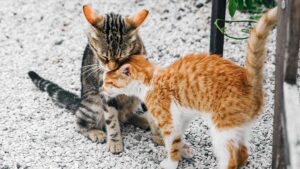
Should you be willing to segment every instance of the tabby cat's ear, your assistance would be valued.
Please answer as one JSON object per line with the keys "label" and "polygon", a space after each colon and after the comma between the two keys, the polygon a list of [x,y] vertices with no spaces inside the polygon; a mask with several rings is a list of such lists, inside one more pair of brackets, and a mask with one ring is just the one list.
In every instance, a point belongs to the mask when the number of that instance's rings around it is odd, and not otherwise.
{"label": "tabby cat's ear", "polygon": [[96,11],[91,8],[90,6],[86,5],[84,5],[83,8],[83,12],[85,16],[85,17],[89,23],[93,26],[95,26],[100,22],[102,21],[104,17],[100,15],[97,15]]}
{"label": "tabby cat's ear", "polygon": [[123,75],[127,77],[129,77],[131,74],[130,66],[131,68],[130,64],[125,64],[121,66],[118,71]]}
{"label": "tabby cat's ear", "polygon": [[144,21],[147,17],[149,12],[147,11],[149,10],[144,9],[137,12],[137,13],[129,17],[129,19],[135,28],[139,27]]}

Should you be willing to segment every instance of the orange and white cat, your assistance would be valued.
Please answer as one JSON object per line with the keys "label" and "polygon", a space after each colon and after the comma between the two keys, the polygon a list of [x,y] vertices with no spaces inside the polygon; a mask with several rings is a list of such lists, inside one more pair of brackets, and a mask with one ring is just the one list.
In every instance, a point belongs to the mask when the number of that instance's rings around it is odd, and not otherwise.
{"label": "orange and white cat", "polygon": [[103,89],[107,94],[112,95],[122,94],[138,96],[141,100],[145,102],[147,107],[161,131],[163,136],[168,157],[161,164],[162,168],[173,169],[177,168],[180,157],[192,157],[191,150],[186,144],[182,143],[181,138],[190,121],[199,115],[207,120],[210,128],[213,141],[214,151],[218,160],[219,168],[225,169],[236,169],[246,164],[248,155],[246,135],[250,125],[260,113],[263,105],[263,68],[266,39],[270,30],[277,20],[277,8],[274,8],[263,15],[251,32],[248,44],[245,67],[241,67],[230,61],[216,55],[200,54],[191,54],[179,59],[174,63],[164,68],[160,68],[146,59],[146,57],[139,55],[130,58],[128,62],[123,65],[118,69],[105,73]]}

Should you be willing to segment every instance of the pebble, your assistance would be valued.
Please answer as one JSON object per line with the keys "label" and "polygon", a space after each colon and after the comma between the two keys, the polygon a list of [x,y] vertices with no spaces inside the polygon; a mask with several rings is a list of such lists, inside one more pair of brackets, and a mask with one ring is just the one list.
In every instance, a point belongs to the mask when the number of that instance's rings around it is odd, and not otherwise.
{"label": "pebble", "polygon": [[202,3],[197,3],[196,6],[198,8],[200,8],[204,6],[204,4]]}

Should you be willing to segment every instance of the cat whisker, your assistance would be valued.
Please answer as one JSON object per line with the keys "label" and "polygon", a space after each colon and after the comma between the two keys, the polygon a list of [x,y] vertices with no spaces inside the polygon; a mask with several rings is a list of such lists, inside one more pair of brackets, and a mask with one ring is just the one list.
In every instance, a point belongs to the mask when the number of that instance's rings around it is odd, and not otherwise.
{"label": "cat whisker", "polygon": [[96,66],[99,64],[92,64],[90,65],[83,66],[80,68],[86,68]]}
{"label": "cat whisker", "polygon": [[85,75],[93,70],[93,68],[90,68],[90,69],[83,71],[82,74]]}
{"label": "cat whisker", "polygon": [[86,77],[86,79],[90,77],[90,76],[95,74],[99,69],[99,67],[96,67],[91,71],[90,72]]}
{"label": "cat whisker", "polygon": [[91,69],[96,67],[98,66],[93,65],[95,66],[93,66],[82,68],[83,71]]}
{"label": "cat whisker", "polygon": [[83,70],[83,74],[86,74],[91,72],[92,71],[93,71],[99,67],[95,66],[92,66],[94,67],[90,67],[85,70]]}

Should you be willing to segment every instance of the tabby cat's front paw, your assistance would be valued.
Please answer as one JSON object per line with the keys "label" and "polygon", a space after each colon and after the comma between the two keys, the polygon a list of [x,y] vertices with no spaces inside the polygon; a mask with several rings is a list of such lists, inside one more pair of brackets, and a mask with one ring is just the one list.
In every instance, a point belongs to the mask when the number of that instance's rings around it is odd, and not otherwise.
{"label": "tabby cat's front paw", "polygon": [[161,135],[157,134],[159,135],[153,135],[152,138],[154,143],[160,145],[160,146],[164,146],[164,141]]}
{"label": "tabby cat's front paw", "polygon": [[106,137],[106,135],[103,131],[99,130],[91,130],[87,131],[87,137],[93,141],[94,142],[98,142],[103,143],[105,141]]}
{"label": "tabby cat's front paw", "polygon": [[109,140],[107,144],[107,151],[112,153],[115,154],[123,152],[123,145],[122,141],[115,141]]}
{"label": "tabby cat's front paw", "polygon": [[168,158],[164,159],[160,164],[160,166],[164,169],[176,169],[178,165],[179,161],[174,161]]}

